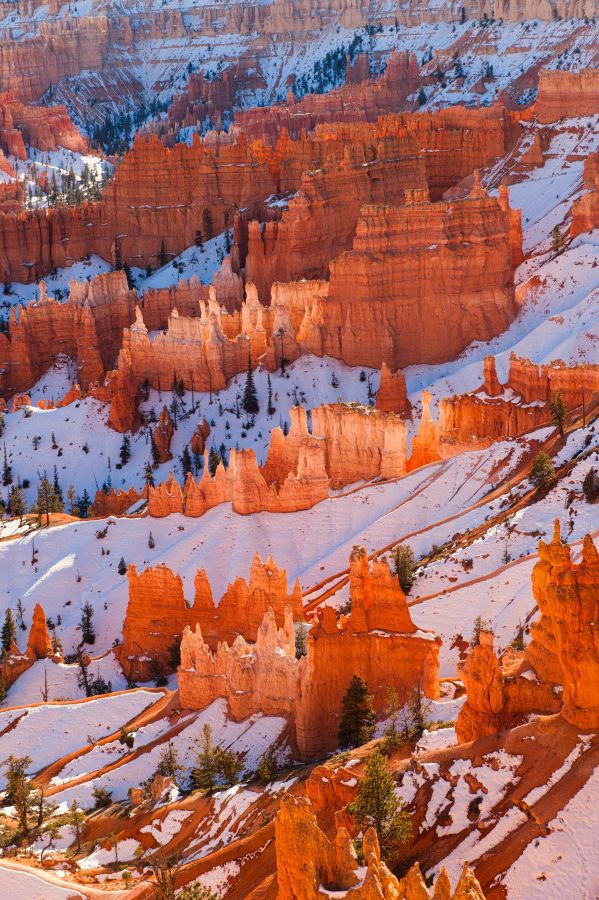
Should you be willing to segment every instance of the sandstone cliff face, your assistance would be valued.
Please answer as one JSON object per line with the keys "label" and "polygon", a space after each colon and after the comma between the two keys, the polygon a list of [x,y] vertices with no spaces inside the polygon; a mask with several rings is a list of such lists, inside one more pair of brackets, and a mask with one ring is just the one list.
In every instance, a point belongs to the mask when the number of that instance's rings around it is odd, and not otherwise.
{"label": "sandstone cliff face", "polygon": [[390,57],[384,75],[377,79],[363,78],[367,71],[362,60],[358,60],[349,77],[349,83],[338,89],[322,94],[309,94],[298,101],[290,93],[284,105],[250,109],[236,116],[236,124],[252,139],[274,144],[283,128],[295,139],[301,135],[301,131],[311,132],[320,124],[347,122],[373,122],[380,116],[406,107],[407,98],[416,92],[420,82],[419,68],[414,54],[394,52]]}
{"label": "sandstone cliff face", "polygon": [[14,641],[8,653],[3,655],[0,659],[0,680],[6,688],[10,687],[18,678],[22,674],[33,665],[35,661],[53,656],[53,650],[50,636],[48,630],[44,611],[40,604],[36,604],[33,613],[26,651],[23,655]]}
{"label": "sandstone cliff face", "polygon": [[376,396],[376,408],[382,412],[390,412],[397,413],[405,417],[411,417],[412,410],[410,401],[408,400],[405,379],[401,370],[394,372],[383,362],[380,374],[380,384]]}
{"label": "sandstone cliff face", "polygon": [[364,866],[360,869],[351,838],[345,827],[338,830],[330,841],[319,826],[308,798],[285,793],[275,820],[275,830],[278,900],[314,900],[331,896],[356,900],[427,900],[432,896],[438,900],[484,900],[484,895],[473,873],[466,865],[453,895],[446,871],[442,869],[430,894],[417,862],[400,882],[382,861],[376,830],[368,828],[363,837]]}
{"label": "sandstone cliff face", "polygon": [[599,579],[599,555],[589,534],[584,538],[581,563],[572,564],[570,548],[561,542],[559,524],[556,520],[554,536],[551,543],[539,542],[539,561],[533,570],[532,587],[541,615],[539,623],[534,623],[532,629],[533,639],[528,650],[530,661],[541,679],[564,685],[562,716],[577,727],[585,729],[599,727],[599,694],[597,690],[597,676],[599,672],[599,654],[597,650],[597,610]]}
{"label": "sandstone cliff face", "polygon": [[438,657],[440,638],[432,633],[417,630],[410,617],[405,598],[397,581],[391,574],[386,561],[375,561],[370,569],[364,548],[357,548],[352,554],[350,562],[350,594],[352,609],[349,621],[337,623],[335,612],[331,607],[321,608],[317,622],[308,634],[308,654],[300,663],[299,693],[296,708],[296,737],[299,750],[306,757],[320,756],[337,746],[338,723],[341,700],[353,675],[357,674],[368,683],[377,711],[385,709],[387,687],[395,686],[402,703],[418,684],[426,695],[435,698],[438,694]]}
{"label": "sandstone cliff face", "polygon": [[535,109],[537,120],[543,124],[555,122],[562,118],[568,118],[595,115],[599,106],[599,69],[583,69],[578,72],[542,69],[539,74],[539,91]]}
{"label": "sandstone cliff face", "polygon": [[[314,303],[302,324],[298,340],[305,351],[339,358],[350,365],[365,365],[380,368],[383,362],[395,369],[412,364],[437,363],[456,357],[474,338],[487,339],[504,330],[516,314],[509,218],[497,200],[482,195],[451,203],[432,203],[416,194],[402,207],[363,207],[352,249],[331,262],[330,292],[325,303]],[[432,284],[436,285],[434,296],[429,292]],[[442,293],[444,303],[437,302]]]}
{"label": "sandstone cliff face", "polygon": [[158,459],[159,463],[164,463],[173,458],[170,452],[170,446],[174,432],[174,425],[167,407],[163,406],[157,425],[153,432],[152,438],[158,454]]}
{"label": "sandstone cliff face", "polygon": [[522,714],[539,713],[551,713],[559,711],[562,699],[553,691],[552,685],[540,683],[536,678],[530,678],[502,670],[493,648],[493,634],[483,630],[480,635],[480,643],[471,649],[465,662],[457,667],[466,691],[467,701],[460,711],[456,725],[456,733],[460,744],[501,731],[512,726]]}
{"label": "sandstone cliff face", "polygon": [[203,709],[218,698],[227,698],[230,715],[238,722],[255,713],[292,716],[297,678],[297,661],[295,657],[295,635],[292,609],[286,606],[283,628],[278,630],[274,611],[269,607],[258,630],[255,643],[251,646],[239,634],[231,646],[222,640],[214,653],[203,640],[200,624],[196,625],[194,632],[186,625],[181,644],[181,664],[177,671],[180,701],[183,708]]}
{"label": "sandstone cliff face", "polygon": [[93,515],[100,518],[104,518],[113,515],[123,515],[132,505],[140,500],[142,495],[138,493],[134,486],[125,491],[120,487],[116,493],[113,487],[108,493],[101,489],[97,491],[94,500],[92,510]]}
{"label": "sandstone cliff face", "polygon": [[5,92],[0,94],[0,146],[5,152],[23,160],[27,159],[26,144],[44,151],[54,151],[60,146],[75,152],[84,153],[89,152],[89,144],[70,119],[65,107],[38,107],[28,106],[16,100],[14,94]]}
{"label": "sandstone cliff face", "polygon": [[182,579],[164,565],[146,569],[139,576],[135,566],[129,566],[129,599],[123,630],[123,642],[119,651],[119,657],[125,673],[135,680],[147,680],[151,675],[150,660],[155,660],[166,670],[172,669],[170,647],[180,641],[186,626],[194,629],[199,624],[203,638],[211,649],[217,650],[219,643],[225,641],[232,644],[238,635],[254,643],[267,610],[271,609],[277,626],[284,627],[287,606],[295,619],[301,617],[301,594],[298,583],[290,593],[287,587],[285,571],[277,567],[270,557],[263,563],[257,553],[251,568],[249,583],[240,577],[229,585],[219,604],[215,605],[209,583],[203,570],[198,572],[195,579],[195,598],[192,607],[185,602]]}
{"label": "sandstone cliff face", "polygon": [[330,404],[315,408],[312,412],[312,433],[325,439],[326,470],[331,480],[331,486],[336,489],[358,481],[376,478],[395,478],[406,473],[406,426],[400,416],[392,413],[383,413],[368,407],[354,407],[350,405]]}
{"label": "sandstone cliff face", "polygon": [[105,373],[114,366],[121,346],[123,329],[135,319],[135,292],[129,291],[124,272],[112,272],[81,283],[71,281],[68,298],[63,304],[47,296],[44,283],[40,283],[40,299],[16,310],[11,310],[8,335],[0,335],[0,391],[6,395],[28,389],[49,369],[58,353],[73,357],[77,361],[79,382],[85,390],[92,382],[103,379]]}

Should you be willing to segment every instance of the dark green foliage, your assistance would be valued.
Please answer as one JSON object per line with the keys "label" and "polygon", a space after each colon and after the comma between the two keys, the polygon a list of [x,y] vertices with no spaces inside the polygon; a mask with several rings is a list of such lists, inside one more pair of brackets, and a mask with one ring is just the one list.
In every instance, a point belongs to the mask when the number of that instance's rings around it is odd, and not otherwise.
{"label": "dark green foliage", "polygon": [[412,824],[410,815],[405,809],[405,803],[395,795],[395,783],[385,757],[377,747],[368,760],[364,777],[360,783],[355,800],[348,806],[348,810],[363,831],[372,826],[377,834],[383,858],[390,860],[400,845],[410,840],[412,833]]}
{"label": "dark green foliage", "polygon": [[372,697],[368,691],[368,686],[364,680],[354,674],[342,700],[341,717],[338,732],[339,743],[342,748],[349,747],[355,747],[370,740],[374,731],[375,721],[375,714]]}

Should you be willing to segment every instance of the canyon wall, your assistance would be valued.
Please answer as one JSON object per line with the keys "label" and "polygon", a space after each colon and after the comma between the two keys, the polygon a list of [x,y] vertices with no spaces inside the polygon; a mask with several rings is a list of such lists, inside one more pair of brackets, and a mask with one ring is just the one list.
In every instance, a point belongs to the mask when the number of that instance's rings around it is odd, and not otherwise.
{"label": "canyon wall", "polygon": [[419,193],[408,196],[406,204],[400,207],[363,206],[352,248],[330,264],[330,289],[325,303],[316,298],[305,317],[297,338],[304,351],[341,359],[347,364],[380,368],[384,361],[391,369],[425,363],[433,364],[455,358],[473,339],[486,340],[505,330],[516,315],[509,215],[498,200],[481,194],[461,201],[431,203]]}
{"label": "canyon wall", "polygon": [[594,116],[599,108],[599,69],[587,69],[576,72],[556,69],[542,69],[539,73],[539,86],[538,97],[534,108],[538,122],[545,124],[553,123],[563,118],[572,118],[584,116]]}
{"label": "canyon wall", "polygon": [[89,143],[74,125],[64,106],[56,107],[40,107],[28,106],[16,100],[15,95],[8,92],[0,93],[0,146],[6,153],[11,154],[22,160],[27,159],[26,144],[43,151],[55,151],[59,146],[78,153],[89,153]]}

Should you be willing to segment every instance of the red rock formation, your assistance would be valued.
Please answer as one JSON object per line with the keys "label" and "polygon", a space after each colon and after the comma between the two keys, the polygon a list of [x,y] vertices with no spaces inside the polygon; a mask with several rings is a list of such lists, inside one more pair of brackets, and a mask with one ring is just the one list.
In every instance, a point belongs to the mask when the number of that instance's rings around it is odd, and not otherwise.
{"label": "red rock formation", "polygon": [[118,364],[116,369],[108,373],[103,385],[94,385],[91,391],[92,396],[110,404],[108,423],[111,428],[120,433],[136,430],[140,422],[138,406],[138,385],[131,364],[131,359],[127,351],[123,349],[119,352]]}
{"label": "red rock formation", "polygon": [[557,520],[552,543],[539,542],[539,561],[532,572],[532,589],[541,613],[540,621],[532,626],[533,639],[528,650],[528,656],[539,677],[545,681],[563,684],[563,716],[578,728],[589,729],[599,727],[599,695],[598,691],[599,655],[597,648],[597,602],[599,587],[599,555],[589,534],[583,539],[582,560],[579,564],[572,563],[570,548],[561,542],[559,523]]}
{"label": "red rock formation", "polygon": [[79,384],[73,384],[66,393],[58,405],[61,408],[69,405],[80,400],[82,396],[81,388]]}
{"label": "red rock formation", "polygon": [[369,407],[338,404],[330,404],[315,408],[312,412],[312,434],[325,438],[326,470],[331,480],[331,486],[336,489],[355,482],[375,478],[396,478],[406,473],[406,426],[400,416],[392,413],[383,413]]}
{"label": "red rock formation", "polygon": [[534,108],[538,122],[545,124],[555,122],[563,118],[573,118],[595,115],[599,106],[599,69],[583,69],[577,72],[555,69],[542,69],[539,73],[539,86],[538,97]]}
{"label": "red rock formation", "polygon": [[306,797],[284,793],[275,821],[275,830],[278,900],[312,900],[332,894],[336,897],[351,900],[427,900],[432,896],[440,900],[484,900],[484,895],[474,873],[466,865],[453,895],[446,871],[443,867],[434,885],[434,895],[430,894],[416,862],[401,881],[394,876],[381,859],[379,844],[375,829],[368,828],[363,837],[364,867],[359,867],[351,836],[345,828],[337,829],[333,840],[329,840],[319,827],[310,800]]}
{"label": "red rock formation", "polygon": [[432,633],[418,630],[411,620],[404,595],[385,561],[374,561],[371,571],[363,548],[355,548],[350,559],[350,594],[352,609],[349,621],[337,624],[334,608],[328,607],[321,608],[318,621],[308,634],[308,655],[301,660],[299,692],[296,707],[296,740],[301,754],[307,757],[320,756],[337,746],[337,735],[342,698],[353,675],[361,676],[368,684],[377,711],[384,710],[388,685],[394,685],[402,702],[409,696],[417,684],[428,697],[438,696],[438,658],[440,638]]}
{"label": "red rock formation", "polygon": [[533,713],[551,713],[559,711],[562,699],[553,691],[552,685],[540,683],[536,677],[517,674],[502,670],[493,648],[493,634],[482,629],[479,643],[471,649],[464,663],[459,664],[458,670],[466,691],[467,701],[461,709],[456,724],[456,734],[460,743],[471,741],[512,727],[521,716]]}
{"label": "red rock formation", "polygon": [[106,517],[114,515],[123,515],[132,505],[140,500],[142,495],[138,493],[134,486],[125,491],[120,487],[116,493],[113,487],[108,493],[101,489],[97,491],[95,497],[92,508],[92,514],[97,517]]}
{"label": "red rock formation", "polygon": [[72,122],[64,106],[56,107],[27,106],[17,100],[11,92],[0,93],[0,146],[5,152],[23,160],[27,160],[26,144],[44,151],[55,151],[59,146],[83,154],[89,152],[89,144]]}
{"label": "red rock formation", "polygon": [[293,712],[297,677],[297,661],[295,657],[295,634],[291,607],[286,607],[283,629],[278,629],[272,608],[268,609],[258,630],[255,643],[250,645],[239,634],[231,646],[220,641],[214,654],[203,640],[200,624],[196,625],[195,633],[186,625],[181,643],[181,663],[177,671],[180,701],[183,708],[203,709],[218,698],[227,698],[230,716],[238,722],[255,713],[291,716]]}
{"label": "red rock formation", "polygon": [[123,329],[135,319],[135,292],[128,290],[124,272],[112,272],[81,283],[71,281],[68,300],[61,303],[47,296],[44,283],[40,283],[40,299],[29,304],[25,308],[11,309],[8,335],[0,334],[0,391],[6,395],[29,389],[51,366],[59,354],[74,357],[77,363],[80,383],[85,390],[92,382],[103,379],[106,372],[114,366],[121,346]]}
{"label": "red rock formation", "polygon": [[52,643],[46,622],[46,617],[43,609],[38,602],[34,609],[26,653],[27,656],[34,660],[46,658],[53,655]]}
{"label": "red rock formation", "polygon": [[382,115],[397,111],[407,106],[414,107],[414,101],[406,102],[409,96],[416,94],[420,81],[419,68],[414,54],[406,52],[394,52],[389,59],[385,73],[378,79],[365,79],[357,72],[364,73],[364,60],[359,61],[347,85],[323,94],[308,94],[299,101],[290,93],[284,106],[254,107],[236,116],[236,125],[251,139],[275,144],[284,127],[293,138],[299,137],[302,131],[313,131],[317,125],[344,122],[372,122]]}
{"label": "red rock formation", "polygon": [[170,446],[174,432],[174,423],[166,406],[163,406],[157,425],[153,432],[153,441],[157,451],[159,463],[164,463],[173,458],[170,452]]}
{"label": "red rock formation", "polygon": [[422,394],[422,412],[418,429],[412,440],[411,454],[406,468],[410,471],[441,459],[440,439],[439,428],[432,415],[430,408],[432,396],[426,389]]}
{"label": "red rock formation", "polygon": [[[363,207],[352,249],[331,262],[330,292],[325,303],[314,303],[297,339],[305,351],[339,358],[350,365],[365,365],[380,368],[383,362],[393,368],[412,364],[437,363],[455,358],[473,339],[488,339],[506,329],[516,313],[509,217],[496,199],[478,196],[451,203],[432,203],[418,194],[401,207]],[[441,307],[437,302],[439,285],[445,298]],[[437,285],[437,293],[430,294],[432,284]]]}
{"label": "red rock formation", "polygon": [[192,436],[190,444],[192,453],[203,455],[206,448],[206,441],[210,434],[210,427],[204,416],[201,422],[197,424],[195,431]]}
{"label": "red rock formation", "polygon": [[376,396],[376,409],[382,412],[392,412],[397,413],[405,417],[411,417],[412,408],[407,396],[405,379],[401,370],[392,372],[387,365],[383,363],[380,374],[380,384]]}
{"label": "red rock formation", "polygon": [[166,670],[171,667],[169,647],[180,640],[186,625],[193,629],[199,625],[204,639],[211,649],[217,649],[219,642],[226,641],[232,644],[238,635],[254,643],[267,610],[272,609],[277,626],[283,628],[285,621],[285,608],[289,606],[295,619],[302,618],[301,592],[297,582],[292,592],[288,592],[285,570],[279,569],[270,557],[263,563],[257,553],[251,568],[249,583],[239,577],[230,585],[216,607],[204,570],[198,572],[195,579],[195,597],[193,607],[186,606],[181,577],[176,576],[164,565],[146,569],[138,576],[136,566],[129,566],[129,600],[123,630],[123,643],[119,651],[119,658],[127,675],[137,680],[146,680],[151,674],[150,659],[157,660]]}

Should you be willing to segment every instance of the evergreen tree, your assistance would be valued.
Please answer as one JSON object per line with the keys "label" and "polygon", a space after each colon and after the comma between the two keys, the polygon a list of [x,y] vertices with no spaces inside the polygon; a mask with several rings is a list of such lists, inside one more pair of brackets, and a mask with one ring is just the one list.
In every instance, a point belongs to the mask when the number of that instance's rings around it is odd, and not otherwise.
{"label": "evergreen tree", "polygon": [[553,485],[556,480],[556,472],[553,464],[550,458],[545,452],[541,451],[535,458],[531,471],[530,480],[540,489],[548,489]]}
{"label": "evergreen tree", "polygon": [[56,493],[45,472],[39,483],[37,495],[37,501],[35,505],[35,510],[41,523],[44,516],[46,517],[46,527],[48,527],[50,522],[49,515],[53,512],[62,512],[64,508],[61,498]]}
{"label": "evergreen tree", "polygon": [[194,789],[208,792],[210,795],[214,791],[217,783],[218,769],[218,756],[217,749],[213,742],[213,735],[211,726],[207,722],[203,727],[200,745],[200,750],[196,758],[196,763],[191,772],[191,781]]}
{"label": "evergreen tree", "polygon": [[19,485],[13,484],[10,490],[8,501],[8,511],[11,516],[16,517],[22,517],[25,512],[25,501],[22,489]]}
{"label": "evergreen tree", "polygon": [[144,475],[144,479],[147,487],[155,487],[155,479],[153,475],[153,472],[151,464],[148,461],[145,466]]}
{"label": "evergreen tree", "polygon": [[190,452],[188,447],[186,446],[181,457],[181,465],[184,476],[192,471],[192,461]]}
{"label": "evergreen tree", "polygon": [[16,642],[16,626],[11,608],[9,606],[6,610],[3,626],[2,625],[1,639],[3,654],[8,653],[13,642]]}
{"label": "evergreen tree", "polygon": [[246,380],[242,402],[242,406],[245,412],[250,415],[256,415],[259,411],[259,407],[258,398],[253,376],[251,354],[249,355],[248,362],[248,366]]}
{"label": "evergreen tree", "polygon": [[81,835],[85,821],[85,814],[78,805],[77,800],[73,800],[69,808],[69,811],[67,815],[67,823],[72,826],[75,833],[75,836],[77,852],[81,852]]}
{"label": "evergreen tree", "polygon": [[585,498],[588,503],[596,503],[599,498],[599,474],[596,468],[592,467],[585,476],[582,483],[582,487]]}
{"label": "evergreen tree", "polygon": [[551,235],[552,239],[552,243],[553,249],[556,254],[559,253],[562,248],[563,244],[563,238],[561,232],[560,225],[556,224],[552,230]]}
{"label": "evergreen tree", "polygon": [[418,98],[418,102],[420,107],[424,106],[425,105],[427,101],[427,97],[423,86],[421,86],[419,91]]}
{"label": "evergreen tree", "polygon": [[172,778],[176,783],[184,771],[184,767],[179,760],[178,752],[170,741],[165,749],[164,748],[159,759],[158,765],[156,769],[156,774],[166,777]]}
{"label": "evergreen tree", "polygon": [[119,561],[117,570],[120,575],[123,576],[127,573],[127,566],[125,562],[124,557],[121,557]]}
{"label": "evergreen tree", "polygon": [[550,401],[550,412],[554,423],[558,429],[561,437],[564,437],[564,429],[566,414],[566,407],[560,392]]}
{"label": "evergreen tree", "polygon": [[91,505],[91,499],[89,496],[87,489],[84,489],[82,496],[77,500],[77,505],[79,512],[79,516],[84,519],[88,517],[89,513],[89,509]]}
{"label": "evergreen tree", "polygon": [[405,803],[395,794],[395,782],[389,768],[387,760],[377,747],[368,760],[364,777],[360,783],[355,800],[348,806],[348,810],[362,830],[372,826],[376,831],[383,858],[390,859],[400,845],[410,840],[412,833],[411,817],[405,809]]}
{"label": "evergreen tree", "polygon": [[356,675],[354,675],[342,700],[341,717],[338,732],[339,743],[341,747],[355,747],[368,741],[373,735],[375,723],[375,714],[372,697],[368,692],[368,686],[365,681]]}
{"label": "evergreen tree", "polygon": [[227,451],[226,447],[224,443],[221,443],[218,453],[223,464],[226,468],[227,464]]}
{"label": "evergreen tree", "polygon": [[120,448],[119,454],[122,465],[126,465],[129,460],[131,456],[131,452],[130,441],[129,437],[125,434],[122,444]]}
{"label": "evergreen tree", "polygon": [[2,472],[2,482],[3,486],[7,486],[11,484],[13,479],[12,476],[12,468],[9,464],[8,459],[6,444],[4,444],[4,458]]}
{"label": "evergreen tree", "polygon": [[92,645],[95,643],[96,636],[93,621],[94,611],[93,607],[89,601],[86,601],[82,608],[80,623],[80,627],[82,635],[82,642]]}
{"label": "evergreen tree", "polygon": [[392,558],[393,562],[394,572],[404,593],[408,594],[414,582],[416,565],[413,551],[409,545],[399,545],[394,549]]}
{"label": "evergreen tree", "polygon": [[6,787],[5,802],[15,807],[19,821],[19,828],[22,834],[26,836],[29,832],[28,819],[32,804],[32,785],[26,773],[32,764],[32,760],[29,756],[17,757],[11,754],[3,764],[6,768]]}
{"label": "evergreen tree", "polygon": [[151,531],[150,531],[148,539],[148,547],[152,550],[155,546],[155,540]]}
{"label": "evergreen tree", "polygon": [[296,631],[295,640],[295,655],[297,659],[307,655],[307,640],[308,628],[305,622],[301,621],[299,624]]}
{"label": "evergreen tree", "polygon": [[211,476],[213,478],[219,465],[221,462],[221,458],[217,450],[213,447],[209,452],[208,465],[208,469]]}
{"label": "evergreen tree", "polygon": [[274,747],[271,747],[263,753],[259,759],[256,774],[261,784],[267,784],[274,780],[278,772],[278,768],[277,754]]}
{"label": "evergreen tree", "polygon": [[386,713],[389,720],[385,728],[384,748],[387,753],[391,752],[397,748],[401,742],[399,727],[399,723],[400,705],[397,691],[392,685],[387,692],[387,706]]}
{"label": "evergreen tree", "polygon": [[123,270],[126,276],[127,283],[129,290],[135,289],[135,282],[134,282],[130,266],[125,262],[123,265]]}
{"label": "evergreen tree", "polygon": [[151,452],[153,467],[156,468],[160,465],[160,455],[156,443],[152,434],[151,441]]}
{"label": "evergreen tree", "polygon": [[267,381],[268,390],[267,413],[269,417],[273,415],[277,411],[273,405],[273,396],[270,373],[268,374]]}
{"label": "evergreen tree", "polygon": [[56,464],[53,472],[53,487],[55,495],[60,501],[62,504],[63,500],[62,490],[59,483]]}

